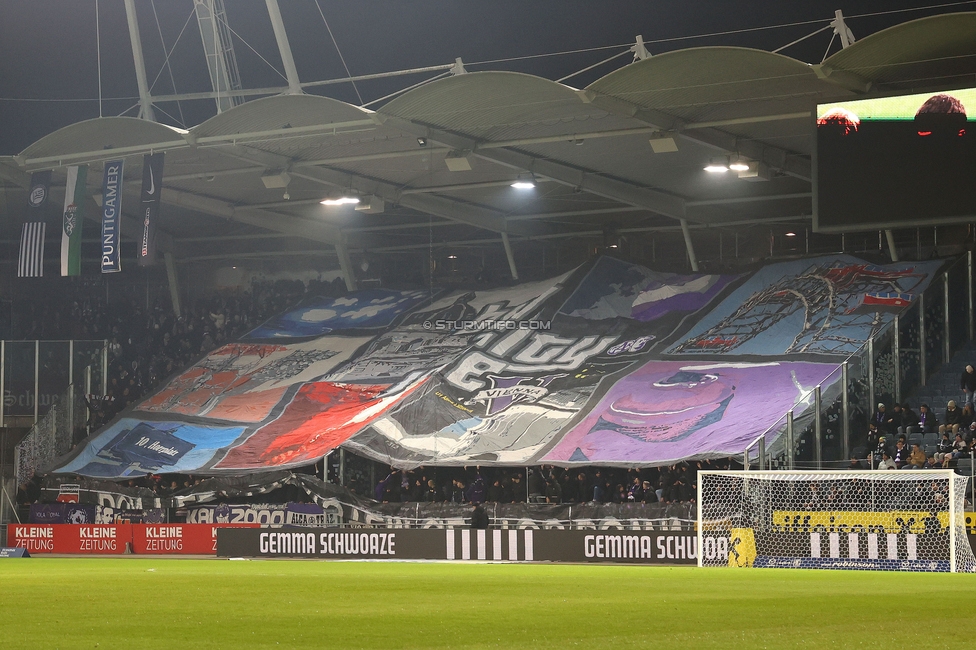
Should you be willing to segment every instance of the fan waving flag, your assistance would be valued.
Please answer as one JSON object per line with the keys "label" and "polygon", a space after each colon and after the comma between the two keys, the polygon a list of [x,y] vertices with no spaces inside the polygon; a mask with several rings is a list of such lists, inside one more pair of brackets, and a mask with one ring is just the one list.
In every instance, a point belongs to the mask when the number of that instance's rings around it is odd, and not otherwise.
{"label": "fan waving flag", "polygon": [[82,232],[82,225],[86,195],[87,166],[68,166],[66,184],[64,208],[62,223],[61,276],[75,276],[80,275],[80,271]]}
{"label": "fan waving flag", "polygon": [[20,252],[18,264],[18,277],[43,277],[43,265],[44,243],[47,225],[43,222],[28,222],[23,225]]}

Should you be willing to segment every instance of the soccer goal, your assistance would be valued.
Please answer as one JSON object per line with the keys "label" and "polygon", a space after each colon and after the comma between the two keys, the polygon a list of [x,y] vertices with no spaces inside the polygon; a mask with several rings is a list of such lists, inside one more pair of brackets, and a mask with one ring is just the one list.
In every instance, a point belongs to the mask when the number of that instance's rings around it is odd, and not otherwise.
{"label": "soccer goal", "polygon": [[903,470],[895,471],[701,471],[698,476],[698,566],[762,567],[967,572],[976,571],[976,561],[965,529],[964,500],[967,478],[948,470]]}

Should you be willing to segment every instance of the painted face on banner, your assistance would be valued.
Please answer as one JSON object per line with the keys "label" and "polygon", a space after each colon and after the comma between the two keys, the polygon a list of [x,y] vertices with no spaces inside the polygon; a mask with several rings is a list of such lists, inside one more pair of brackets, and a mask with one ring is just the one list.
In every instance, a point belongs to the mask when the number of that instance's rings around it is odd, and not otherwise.
{"label": "painted face on banner", "polygon": [[[681,370],[635,379],[626,378],[617,385],[621,393],[601,415],[591,432],[611,430],[644,442],[663,442],[679,440],[704,427],[721,420],[734,395],[734,386],[718,372],[703,372]],[[653,388],[648,391],[648,382]]]}

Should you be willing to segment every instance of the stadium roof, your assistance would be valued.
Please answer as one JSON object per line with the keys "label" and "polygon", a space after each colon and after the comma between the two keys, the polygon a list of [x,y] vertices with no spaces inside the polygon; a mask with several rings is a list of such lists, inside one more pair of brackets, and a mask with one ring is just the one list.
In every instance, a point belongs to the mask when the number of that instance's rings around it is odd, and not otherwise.
{"label": "stadium roof", "polygon": [[[161,247],[184,261],[283,254],[334,255],[339,259],[362,252],[428,251],[452,246],[497,251],[505,244],[577,237],[600,239],[605,231],[626,232],[734,227],[751,224],[807,224],[811,213],[812,123],[817,102],[971,86],[976,69],[976,12],[934,16],[898,25],[859,40],[816,65],[761,50],[730,47],[707,47],[678,50],[636,61],[580,89],[531,75],[509,72],[463,72],[411,89],[374,111],[317,95],[283,94],[248,101],[185,131],[134,117],[105,117],[73,124],[41,138],[18,155],[0,158],[0,181],[10,188],[26,188],[30,171],[55,169],[55,185],[67,165],[127,157],[124,212],[137,204],[142,153],[166,152]],[[763,183],[702,172],[710,157],[737,154],[760,164]],[[356,193],[372,211],[318,204],[331,193]],[[651,138],[672,138],[677,151],[654,154]],[[261,176],[287,174],[287,188],[267,188]],[[535,190],[512,189],[519,175],[535,177]],[[98,193],[98,173],[89,176],[92,193]],[[471,167],[451,172],[448,163]]]}

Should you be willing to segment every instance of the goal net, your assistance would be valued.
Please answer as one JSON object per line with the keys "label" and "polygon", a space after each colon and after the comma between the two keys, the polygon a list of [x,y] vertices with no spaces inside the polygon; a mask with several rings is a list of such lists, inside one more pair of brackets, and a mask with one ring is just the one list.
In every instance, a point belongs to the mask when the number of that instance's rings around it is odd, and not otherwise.
{"label": "goal net", "polygon": [[764,567],[963,572],[976,571],[976,561],[965,530],[964,501],[967,479],[949,470],[905,470],[893,471],[700,471],[698,483],[698,566]]}

